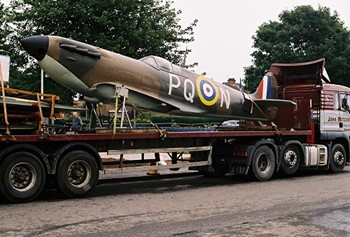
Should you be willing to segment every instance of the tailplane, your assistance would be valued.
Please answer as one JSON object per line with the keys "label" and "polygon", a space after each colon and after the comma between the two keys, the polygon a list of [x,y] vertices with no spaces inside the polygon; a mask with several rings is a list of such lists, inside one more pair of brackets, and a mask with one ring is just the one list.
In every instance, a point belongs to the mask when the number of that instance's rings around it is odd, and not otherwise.
{"label": "tailplane", "polygon": [[256,91],[252,94],[250,94],[250,96],[255,104],[260,108],[262,109],[266,109],[271,110],[271,108],[275,108],[287,106],[288,107],[292,107],[296,106],[296,103],[292,101],[288,100],[278,99],[278,85],[276,77],[271,72],[267,72],[263,78],[260,82]]}

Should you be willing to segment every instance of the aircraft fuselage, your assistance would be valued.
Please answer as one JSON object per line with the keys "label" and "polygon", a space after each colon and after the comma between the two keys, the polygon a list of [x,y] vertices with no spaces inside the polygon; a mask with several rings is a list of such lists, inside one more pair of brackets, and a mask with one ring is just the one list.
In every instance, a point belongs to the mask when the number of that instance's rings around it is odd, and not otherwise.
{"label": "aircraft fuselage", "polygon": [[[66,87],[89,98],[93,101],[115,102],[115,88],[125,86],[129,91],[128,103],[140,109],[144,109],[163,113],[201,115],[232,118],[267,119],[266,115],[269,111],[257,109],[250,95],[215,81],[209,78],[173,64],[167,60],[156,56],[149,56],[138,60],[116,53],[73,40],[56,36],[34,36],[22,40],[23,47],[33,56],[37,58],[42,69],[54,80]],[[48,37],[44,39],[35,37]]]}

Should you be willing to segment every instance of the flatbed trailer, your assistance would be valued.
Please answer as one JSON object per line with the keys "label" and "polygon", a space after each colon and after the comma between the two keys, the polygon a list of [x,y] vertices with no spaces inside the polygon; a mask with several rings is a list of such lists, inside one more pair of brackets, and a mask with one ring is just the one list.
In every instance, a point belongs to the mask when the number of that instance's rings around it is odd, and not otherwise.
{"label": "flatbed trailer", "polygon": [[[237,127],[227,131],[211,130],[176,132],[163,129],[120,129],[114,134],[109,130],[84,131],[78,134],[49,134],[45,133],[32,135],[0,135],[1,146],[0,161],[0,173],[1,177],[0,186],[1,193],[6,200],[13,202],[29,201],[36,197],[44,188],[48,180],[53,180],[56,184],[58,190],[70,197],[80,197],[89,192],[97,183],[100,173],[111,174],[138,170],[161,169],[170,169],[174,170],[187,167],[191,169],[195,169],[204,174],[223,175],[227,173],[236,174],[248,174],[250,164],[255,164],[251,177],[260,180],[268,180],[277,171],[281,164],[281,159],[287,147],[297,147],[295,152],[299,154],[304,152],[302,141],[306,142],[311,133],[310,130],[285,131],[271,130],[264,127],[251,131],[237,130]],[[158,160],[156,155],[160,153],[168,153],[171,159],[171,164],[160,166],[149,166]],[[113,165],[105,165],[101,156],[101,152],[120,157]],[[140,154],[140,159],[129,162],[122,157],[127,154]],[[142,153],[155,153],[155,160],[143,159]],[[182,157],[183,152],[191,155],[186,161]],[[292,157],[299,163],[299,157]]]}

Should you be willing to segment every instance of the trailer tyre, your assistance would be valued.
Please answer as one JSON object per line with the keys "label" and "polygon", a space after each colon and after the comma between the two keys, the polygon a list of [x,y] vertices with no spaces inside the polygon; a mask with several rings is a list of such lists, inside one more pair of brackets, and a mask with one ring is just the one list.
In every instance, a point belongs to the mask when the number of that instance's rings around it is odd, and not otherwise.
{"label": "trailer tyre", "polygon": [[20,202],[28,202],[36,198],[42,191],[45,185],[46,173],[43,165],[39,158],[32,154],[28,152],[15,152],[7,157],[2,163],[0,167],[0,191],[3,197],[8,201],[13,203]]}
{"label": "trailer tyre", "polygon": [[275,167],[275,156],[272,150],[268,146],[262,145],[255,150],[252,160],[251,167],[249,171],[251,177],[256,179],[257,180],[261,181],[265,181],[270,179],[274,173]]}
{"label": "trailer tyre", "polygon": [[337,173],[342,172],[345,167],[346,161],[346,153],[344,147],[340,144],[335,144],[332,148],[331,152],[330,163],[330,171],[334,173]]}
{"label": "trailer tyre", "polygon": [[97,164],[93,156],[86,152],[81,150],[76,150],[66,154],[59,163],[57,171],[56,180],[58,190],[68,197],[72,197],[72,198],[84,196],[94,188],[98,181],[99,172]]}
{"label": "trailer tyre", "polygon": [[295,173],[298,169],[300,164],[301,159],[300,152],[297,146],[293,145],[288,145],[283,154],[281,162],[281,171],[286,175],[291,175]]}

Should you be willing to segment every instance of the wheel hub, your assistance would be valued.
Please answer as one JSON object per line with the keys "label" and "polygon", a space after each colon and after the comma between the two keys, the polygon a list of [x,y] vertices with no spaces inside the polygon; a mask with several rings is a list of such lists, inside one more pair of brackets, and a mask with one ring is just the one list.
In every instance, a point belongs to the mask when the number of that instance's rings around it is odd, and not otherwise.
{"label": "wheel hub", "polygon": [[263,155],[259,158],[258,163],[258,169],[263,173],[268,171],[270,167],[270,165],[268,160],[266,156],[267,155]]}
{"label": "wheel hub", "polygon": [[284,158],[285,163],[289,166],[291,167],[295,165],[297,161],[297,155],[294,151],[290,150],[286,152]]}
{"label": "wheel hub", "polygon": [[334,155],[333,159],[335,164],[339,166],[340,166],[344,163],[344,159],[345,159],[342,152],[340,151],[336,151],[334,154]]}
{"label": "wheel hub", "polygon": [[86,185],[89,181],[91,178],[91,171],[89,166],[86,162],[82,161],[74,161],[68,168],[67,174],[68,176],[68,181],[74,186],[78,187],[82,187]]}
{"label": "wheel hub", "polygon": [[26,162],[21,162],[12,167],[12,168],[9,173],[9,182],[13,189],[14,189],[19,192],[24,192],[32,188],[34,185],[36,181],[37,177],[35,170],[32,165]]}

